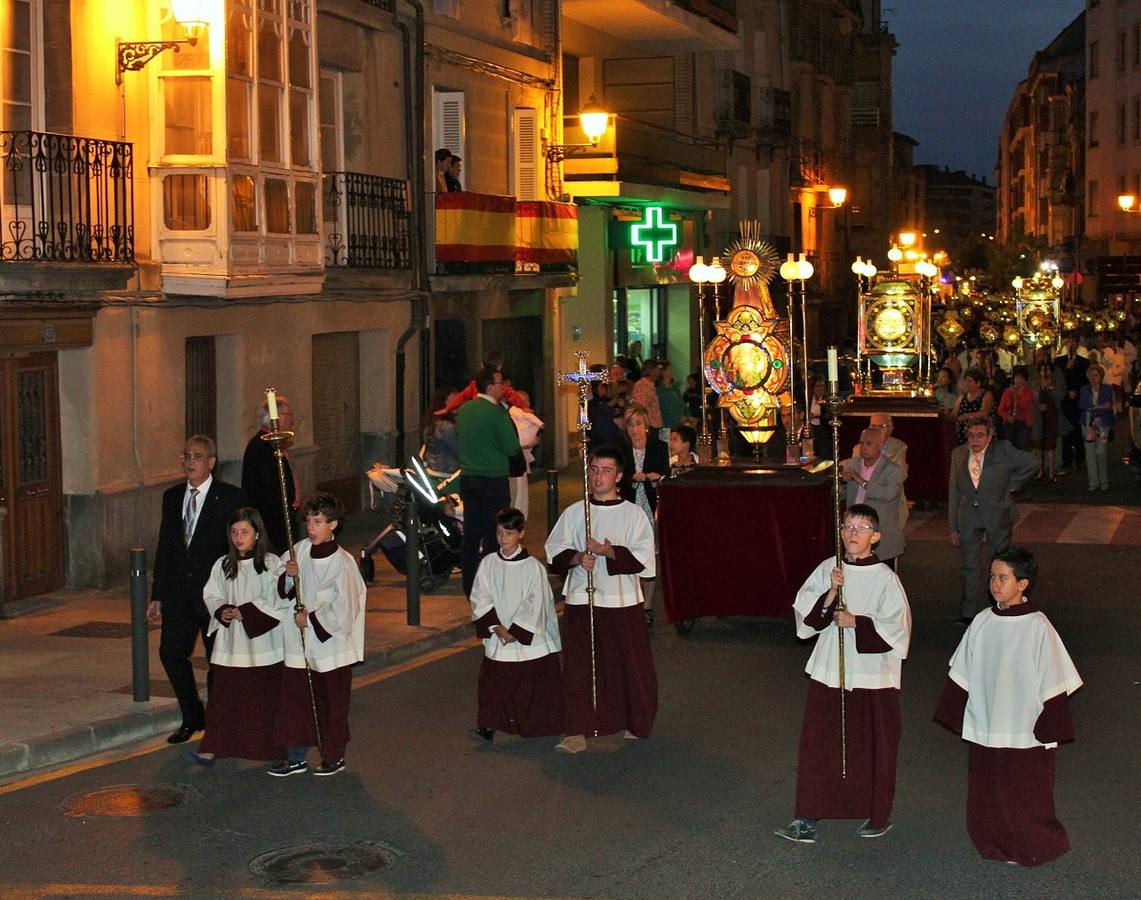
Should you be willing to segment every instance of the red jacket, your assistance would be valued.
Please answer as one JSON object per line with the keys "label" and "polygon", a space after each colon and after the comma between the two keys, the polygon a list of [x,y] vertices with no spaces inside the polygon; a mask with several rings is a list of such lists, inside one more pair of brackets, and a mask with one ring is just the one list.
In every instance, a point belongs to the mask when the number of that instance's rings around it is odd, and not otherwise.
{"label": "red jacket", "polygon": [[1009,387],[1004,391],[999,404],[998,415],[1004,422],[1019,421],[1030,427],[1034,426],[1037,401],[1034,391],[1025,384],[1016,394],[1013,386]]}

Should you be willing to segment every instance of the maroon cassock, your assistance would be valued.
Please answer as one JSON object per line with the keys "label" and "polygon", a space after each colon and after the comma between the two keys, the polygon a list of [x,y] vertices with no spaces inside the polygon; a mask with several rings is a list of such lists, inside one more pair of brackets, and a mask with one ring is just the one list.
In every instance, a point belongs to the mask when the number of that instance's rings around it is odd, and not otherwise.
{"label": "maroon cassock", "polygon": [[810,679],[799,748],[795,813],[797,818],[822,819],[869,819],[872,827],[884,827],[889,823],[894,799],[898,747],[901,731],[899,690],[894,688],[850,690],[846,692],[847,775],[842,775],[840,698],[839,690]]}
{"label": "maroon cassock", "polygon": [[[206,711],[206,733],[198,748],[198,753],[265,761],[279,759],[285,756],[282,745],[274,743],[273,735],[283,664],[279,662],[268,666],[237,667],[213,664],[211,670],[213,682]],[[278,620],[262,611],[253,602],[239,605],[241,619],[226,623],[221,621],[220,614],[227,606],[222,607],[215,613],[224,628],[241,627],[252,640],[281,625]]]}
{"label": "maroon cassock", "polygon": [[[351,693],[352,671],[349,665],[326,672],[311,671],[313,694],[311,699],[306,669],[283,666],[277,720],[273,733],[274,741],[284,747],[305,747],[318,746],[323,760],[331,762],[342,760],[350,737],[348,718]],[[321,742],[317,740],[313,704],[315,699]]]}
{"label": "maroon cassock", "polygon": [[565,711],[560,662],[561,653],[555,652],[533,660],[505,662],[483,658],[478,678],[478,705],[477,724],[479,728],[519,735],[526,738],[552,736],[564,734]]}
{"label": "maroon cassock", "polygon": [[565,734],[573,735],[600,736],[627,730],[642,740],[650,737],[658,705],[658,686],[643,605],[615,608],[596,606],[594,610],[597,681],[597,710],[592,709],[590,629],[590,607],[579,604],[566,604],[563,625],[564,662],[563,679],[566,701]]}
{"label": "maroon cassock", "polygon": [[[1056,748],[1035,747],[1022,749],[986,747],[969,741],[967,812],[967,831],[974,845],[983,858],[1014,861],[1026,867],[1046,864],[1070,850],[1068,835],[1055,813],[1054,796]],[[1045,702],[1034,729],[1034,737],[1043,743],[1074,741],[1074,729],[1068,695],[1063,693]],[[935,719],[957,733],[961,733],[968,692],[949,678],[935,714]]]}

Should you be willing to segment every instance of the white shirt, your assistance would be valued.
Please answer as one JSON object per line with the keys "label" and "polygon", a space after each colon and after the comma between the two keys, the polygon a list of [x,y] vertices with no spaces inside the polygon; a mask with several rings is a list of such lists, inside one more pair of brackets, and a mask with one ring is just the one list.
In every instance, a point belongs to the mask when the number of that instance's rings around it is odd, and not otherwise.
{"label": "white shirt", "polygon": [[292,668],[303,668],[307,659],[311,669],[318,672],[327,672],[364,660],[364,628],[366,589],[353,556],[341,547],[326,558],[314,559],[311,554],[312,542],[306,538],[296,545],[295,552],[299,567],[303,603],[308,613],[313,614],[323,629],[331,635],[324,643],[318,639],[313,627],[306,628],[303,654],[301,633],[294,622],[286,622],[284,629],[285,664]]}
{"label": "white shirt", "polygon": [[271,665],[284,661],[283,631],[280,626],[254,638],[248,636],[240,620],[232,620],[228,626],[222,624],[215,615],[220,608],[227,605],[240,606],[250,603],[263,613],[280,621],[286,619],[292,611],[292,602],[279,597],[277,590],[278,574],[282,568],[282,562],[275,554],[267,553],[264,560],[265,570],[258,574],[252,558],[239,560],[237,577],[229,580],[223,570],[224,556],[215,563],[203,592],[203,599],[211,617],[207,633],[214,636],[211,664],[245,668]]}
{"label": "white shirt", "polygon": [[1034,734],[1034,728],[1046,702],[1062,693],[1072,694],[1083,684],[1059,636],[1044,614],[1037,611],[1022,615],[1000,616],[991,608],[976,615],[950,661],[949,677],[968,694],[961,733],[964,739],[986,747],[1019,749],[1057,746],[1038,741]]}
{"label": "white shirt", "polygon": [[[650,521],[638,507],[626,500],[612,505],[591,504],[592,538],[600,543],[609,539],[613,545],[627,548],[644,567],[638,574],[614,575],[608,574],[608,559],[598,556],[594,570],[595,606],[617,608],[637,605],[643,601],[639,579],[655,577],[654,535]],[[585,550],[585,526],[583,501],[579,500],[566,509],[557,521],[546,542],[545,549],[549,562],[566,549]],[[562,590],[569,605],[587,605],[587,571],[580,565],[570,568]]]}
{"label": "white shirt", "polygon": [[833,620],[823,631],[818,632],[804,621],[822,595],[831,588],[830,577],[836,558],[828,557],[820,563],[797,593],[793,607],[798,637],[804,639],[819,636],[805,669],[812,679],[832,688],[839,688],[839,641],[845,640],[845,686],[846,690],[861,689],[901,688],[901,664],[908,654],[911,629],[911,615],[905,592],[897,576],[886,564],[860,565],[844,564],[844,601],[850,613],[871,618],[878,636],[892,648],[884,653],[860,653],[856,651],[854,629],[840,629]]}
{"label": "white shirt", "polygon": [[519,642],[505,643],[495,634],[483,639],[485,657],[500,662],[516,662],[537,659],[561,650],[558,620],[546,569],[542,562],[519,549],[513,557],[505,559],[498,551],[485,556],[479,565],[472,588],[471,599],[473,621],[478,621],[494,608],[500,626],[509,629],[516,624],[533,635],[530,645]]}
{"label": "white shirt", "polygon": [[189,506],[192,489],[199,491],[195,497],[195,508],[192,525],[189,531],[188,538],[192,538],[197,526],[197,522],[200,516],[205,498],[212,484],[213,478],[211,474],[196,488],[187,482],[182,505],[182,520],[185,530],[186,514]]}

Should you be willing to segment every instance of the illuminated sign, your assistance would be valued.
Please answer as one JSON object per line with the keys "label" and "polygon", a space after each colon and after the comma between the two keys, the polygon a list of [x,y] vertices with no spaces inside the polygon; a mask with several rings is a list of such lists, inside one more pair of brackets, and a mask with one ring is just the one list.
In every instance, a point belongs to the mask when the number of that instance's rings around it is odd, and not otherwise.
{"label": "illuminated sign", "polygon": [[659,263],[664,261],[666,249],[677,247],[679,242],[679,226],[675,223],[665,221],[662,207],[650,206],[645,209],[644,219],[630,228],[631,243],[635,246],[642,248],[648,262]]}

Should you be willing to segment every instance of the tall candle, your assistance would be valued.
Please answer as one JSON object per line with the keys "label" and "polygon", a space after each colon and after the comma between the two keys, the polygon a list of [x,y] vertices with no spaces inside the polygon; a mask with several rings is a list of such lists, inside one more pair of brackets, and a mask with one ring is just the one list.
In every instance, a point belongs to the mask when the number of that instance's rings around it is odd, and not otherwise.
{"label": "tall candle", "polygon": [[278,411],[276,391],[274,388],[267,388],[265,392],[266,396],[266,402],[270,420],[276,420],[279,418]]}
{"label": "tall candle", "polygon": [[827,373],[828,381],[832,383],[838,382],[838,359],[836,346],[827,348]]}

